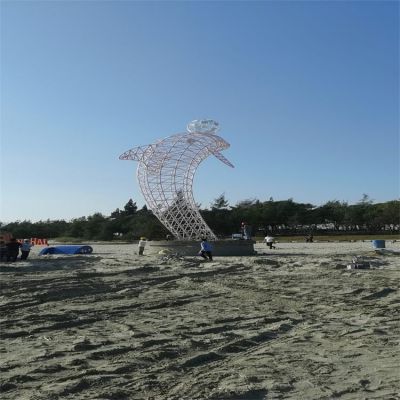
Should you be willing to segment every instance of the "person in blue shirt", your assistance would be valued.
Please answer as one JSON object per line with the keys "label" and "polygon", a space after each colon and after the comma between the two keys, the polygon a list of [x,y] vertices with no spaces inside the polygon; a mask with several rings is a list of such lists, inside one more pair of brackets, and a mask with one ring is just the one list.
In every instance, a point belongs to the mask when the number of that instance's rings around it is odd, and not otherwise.
{"label": "person in blue shirt", "polygon": [[208,260],[207,259],[211,261],[213,260],[212,255],[212,247],[210,243],[208,243],[207,238],[202,238],[201,241],[201,248],[199,254],[200,255],[206,260]]}
{"label": "person in blue shirt", "polygon": [[23,243],[21,245],[21,260],[25,260],[28,258],[30,251],[33,246],[29,239],[24,239]]}

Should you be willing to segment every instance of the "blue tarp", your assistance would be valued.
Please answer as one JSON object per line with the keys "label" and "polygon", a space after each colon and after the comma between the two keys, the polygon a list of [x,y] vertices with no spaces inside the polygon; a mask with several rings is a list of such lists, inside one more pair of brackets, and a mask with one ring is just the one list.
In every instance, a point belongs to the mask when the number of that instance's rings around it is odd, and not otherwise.
{"label": "blue tarp", "polygon": [[89,254],[93,252],[93,248],[91,246],[85,245],[62,245],[58,246],[52,246],[42,249],[39,255],[54,254]]}

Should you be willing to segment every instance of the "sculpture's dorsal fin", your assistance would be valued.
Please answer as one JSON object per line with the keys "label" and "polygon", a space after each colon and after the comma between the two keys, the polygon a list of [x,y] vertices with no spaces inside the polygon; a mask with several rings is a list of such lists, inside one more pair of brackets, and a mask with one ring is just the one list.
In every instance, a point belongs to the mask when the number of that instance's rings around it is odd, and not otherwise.
{"label": "sculpture's dorsal fin", "polygon": [[225,164],[233,168],[234,168],[234,165],[226,158],[219,152],[213,152],[213,155]]}

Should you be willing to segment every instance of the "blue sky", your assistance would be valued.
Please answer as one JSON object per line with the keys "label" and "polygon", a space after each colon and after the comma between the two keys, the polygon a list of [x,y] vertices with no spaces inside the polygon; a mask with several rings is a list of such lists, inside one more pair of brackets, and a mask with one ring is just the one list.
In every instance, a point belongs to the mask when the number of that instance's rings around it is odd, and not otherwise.
{"label": "blue sky", "polygon": [[399,198],[399,3],[395,1],[308,1],[221,2],[47,1],[2,1],[1,11],[1,221],[53,219],[69,219],[100,212],[106,215],[132,198],[141,207],[144,203],[136,178],[136,162],[119,161],[118,156],[127,150],[185,130],[186,124],[193,119],[212,118],[221,123],[220,135],[232,145],[224,154],[237,168],[231,169],[211,157],[201,164],[194,182],[195,199],[205,208],[223,192],[231,205],[248,198],[283,200],[289,198],[318,205],[334,199],[355,204],[367,193],[376,203]]}

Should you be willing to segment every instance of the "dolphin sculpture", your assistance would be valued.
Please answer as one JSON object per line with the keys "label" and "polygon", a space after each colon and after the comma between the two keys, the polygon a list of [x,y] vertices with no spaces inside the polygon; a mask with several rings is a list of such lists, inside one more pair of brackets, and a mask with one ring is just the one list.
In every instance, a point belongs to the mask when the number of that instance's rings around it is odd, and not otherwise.
{"label": "dolphin sculpture", "polygon": [[220,152],[230,146],[228,142],[216,135],[220,125],[214,120],[194,120],[188,124],[186,132],[173,135],[157,141],[153,144],[136,147],[125,152],[118,158],[122,160],[134,160],[139,162],[137,169],[137,176],[141,191],[149,207],[162,224],[179,240],[195,240],[205,236],[211,240],[217,240],[216,236],[203,219],[194,200],[192,188],[194,176],[199,164],[211,154],[230,167],[235,167]]}

